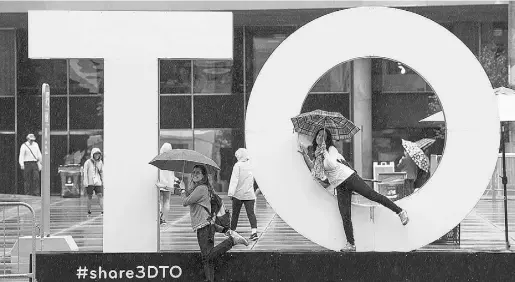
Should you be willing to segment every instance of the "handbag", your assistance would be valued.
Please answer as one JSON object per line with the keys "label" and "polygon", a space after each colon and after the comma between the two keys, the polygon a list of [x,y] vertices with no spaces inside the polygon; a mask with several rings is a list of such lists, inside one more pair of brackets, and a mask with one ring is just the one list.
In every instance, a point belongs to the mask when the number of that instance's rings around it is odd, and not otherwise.
{"label": "handbag", "polygon": [[38,159],[34,154],[30,148],[25,142],[24,144],[29,150],[33,156],[36,160],[37,162],[38,170],[41,171],[42,169],[42,165],[40,161]]}

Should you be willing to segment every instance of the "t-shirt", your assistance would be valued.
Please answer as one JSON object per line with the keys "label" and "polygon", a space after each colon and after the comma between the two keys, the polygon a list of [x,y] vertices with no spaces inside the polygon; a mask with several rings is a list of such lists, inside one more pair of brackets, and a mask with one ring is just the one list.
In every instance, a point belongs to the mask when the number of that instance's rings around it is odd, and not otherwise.
{"label": "t-shirt", "polygon": [[330,184],[336,186],[340,184],[353,174],[355,171],[351,168],[337,161],[339,159],[345,160],[343,156],[338,153],[337,149],[332,145],[329,149],[324,151],[324,170]]}

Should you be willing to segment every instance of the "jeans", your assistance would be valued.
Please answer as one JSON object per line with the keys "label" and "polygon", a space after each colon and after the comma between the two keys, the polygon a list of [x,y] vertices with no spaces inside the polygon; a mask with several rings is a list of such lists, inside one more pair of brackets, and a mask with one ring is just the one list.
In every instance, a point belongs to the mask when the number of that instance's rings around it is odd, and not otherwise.
{"label": "jeans", "polygon": [[231,226],[231,230],[236,230],[238,222],[239,216],[241,210],[242,204],[245,205],[245,209],[252,228],[257,228],[257,221],[256,216],[254,210],[254,206],[255,200],[240,200],[236,198],[232,197],[232,211]]}
{"label": "jeans", "polygon": [[203,265],[206,278],[209,281],[214,281],[214,259],[231,249],[233,245],[233,241],[232,236],[226,239],[218,245],[214,246],[214,241],[215,229],[214,225],[209,225],[204,227],[197,230],[197,235],[198,243],[200,248]]}
{"label": "jeans", "polygon": [[37,162],[33,161],[29,162],[24,162],[24,168],[23,172],[24,178],[24,193],[27,195],[31,195],[40,196],[41,192],[40,179],[40,174]]}
{"label": "jeans", "polygon": [[351,218],[351,199],[353,191],[372,201],[376,202],[386,207],[396,213],[400,213],[402,209],[385,196],[378,193],[368,186],[362,178],[355,173],[354,173],[345,181],[336,187],[338,204],[339,209],[348,243],[355,245],[355,243]]}

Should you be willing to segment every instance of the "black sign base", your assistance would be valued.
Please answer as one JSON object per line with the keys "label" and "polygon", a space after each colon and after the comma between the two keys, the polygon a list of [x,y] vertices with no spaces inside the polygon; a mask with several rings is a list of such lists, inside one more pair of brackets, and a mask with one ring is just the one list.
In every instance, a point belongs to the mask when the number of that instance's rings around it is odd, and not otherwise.
{"label": "black sign base", "polygon": [[[513,281],[515,274],[515,253],[508,252],[498,253],[431,252],[389,253],[368,252],[363,253],[310,252],[231,252],[223,255],[216,261],[215,276],[217,281],[427,281]],[[199,252],[161,253],[80,253],[37,253],[36,258],[36,274],[38,282],[53,281],[205,281]]]}

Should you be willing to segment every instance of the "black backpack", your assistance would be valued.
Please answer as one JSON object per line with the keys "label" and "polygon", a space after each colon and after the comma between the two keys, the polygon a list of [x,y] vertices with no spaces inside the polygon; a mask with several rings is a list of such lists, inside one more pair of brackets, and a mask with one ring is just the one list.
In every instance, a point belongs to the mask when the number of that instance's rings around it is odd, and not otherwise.
{"label": "black backpack", "polygon": [[219,195],[212,189],[207,190],[209,191],[211,207],[210,219],[215,219],[214,223],[223,227],[227,229],[228,228],[230,227],[230,222],[231,218],[229,210],[225,208],[223,201]]}

